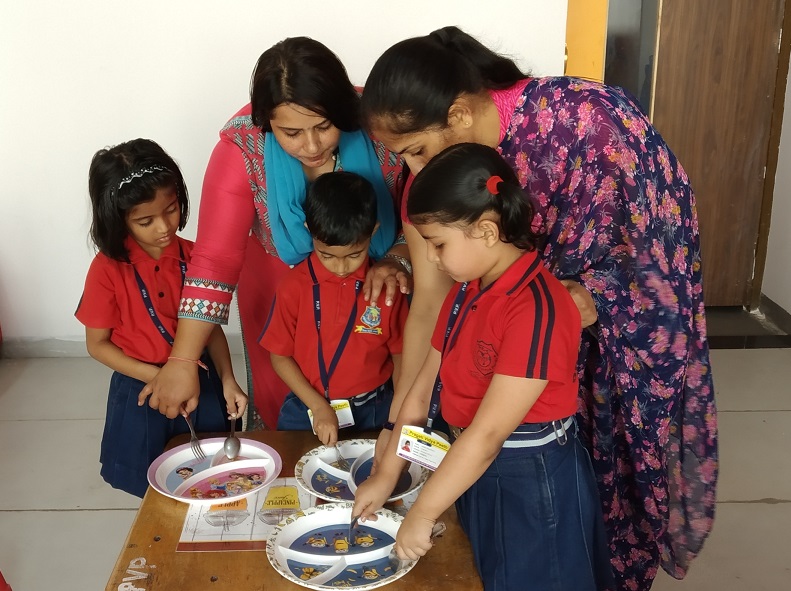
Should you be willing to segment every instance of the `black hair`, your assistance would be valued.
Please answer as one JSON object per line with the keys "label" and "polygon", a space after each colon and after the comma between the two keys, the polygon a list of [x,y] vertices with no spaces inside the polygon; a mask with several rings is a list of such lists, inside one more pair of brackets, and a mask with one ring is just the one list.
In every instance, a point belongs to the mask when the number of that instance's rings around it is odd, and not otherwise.
{"label": "black hair", "polygon": [[[486,212],[493,211],[498,215],[501,240],[523,250],[532,251],[538,246],[539,236],[531,230],[534,210],[529,198],[522,189],[513,170],[494,148],[475,143],[462,143],[448,147],[429,161],[416,177],[410,189],[407,206],[407,214],[411,221],[416,224],[437,223],[448,226],[466,226],[475,222]],[[492,193],[487,185],[492,177],[501,177],[493,187],[497,193]]]}
{"label": "black hair", "polygon": [[102,149],[95,153],[90,164],[88,186],[92,207],[92,220],[90,236],[99,251],[111,259],[128,262],[129,254],[124,243],[129,234],[126,217],[129,211],[139,204],[151,201],[156,197],[157,190],[172,188],[177,192],[180,211],[178,230],[182,230],[186,224],[189,211],[188,193],[181,173],[175,161],[154,141],[146,139],[135,139],[110,148]]}
{"label": "black hair", "polygon": [[304,206],[307,227],[311,235],[316,239],[330,246],[347,246],[359,244],[373,236],[377,221],[377,200],[375,190],[369,181],[360,175],[345,171],[336,171],[321,175],[310,185]]}
{"label": "black hair", "polygon": [[279,42],[263,53],[256,64],[251,80],[250,91],[253,123],[265,131],[271,131],[272,112],[281,104],[292,103],[324,116],[336,127],[343,131],[355,131],[361,128],[359,114],[360,98],[339,58],[323,44],[308,37],[292,37]]}
{"label": "black hair", "polygon": [[394,133],[401,134],[412,133],[436,127],[447,128],[449,110],[455,100],[463,93],[477,94],[485,89],[504,89],[527,77],[512,60],[496,53],[454,25],[437,30],[428,35],[404,40],[387,49],[374,65],[366,82],[362,100],[362,117],[368,127],[384,125]]}

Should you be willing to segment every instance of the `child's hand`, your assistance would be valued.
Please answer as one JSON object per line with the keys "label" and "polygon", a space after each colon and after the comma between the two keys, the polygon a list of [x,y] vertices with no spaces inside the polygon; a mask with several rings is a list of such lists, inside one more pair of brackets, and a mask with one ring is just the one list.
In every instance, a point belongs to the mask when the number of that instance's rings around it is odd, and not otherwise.
{"label": "child's hand", "polygon": [[383,457],[392,433],[392,431],[388,429],[382,429],[375,443],[374,460],[370,474],[372,475],[376,473],[380,462]]}
{"label": "child's hand", "polygon": [[433,542],[431,537],[433,528],[436,520],[423,517],[410,510],[407,514],[399,528],[397,534],[395,549],[400,559],[415,560],[425,555],[433,546]]}
{"label": "child's hand", "polygon": [[337,443],[338,437],[339,425],[337,416],[334,410],[328,402],[322,399],[321,403],[311,410],[313,414],[313,430],[321,442],[327,446],[333,446]]}
{"label": "child's hand", "polygon": [[358,486],[355,495],[354,506],[352,510],[352,516],[360,516],[364,520],[370,519],[374,521],[377,519],[375,512],[381,508],[388,499],[394,488],[393,482],[380,473],[371,476]]}
{"label": "child's hand", "polygon": [[248,403],[248,397],[241,389],[235,380],[229,380],[223,383],[223,392],[229,419],[233,420],[242,417]]}

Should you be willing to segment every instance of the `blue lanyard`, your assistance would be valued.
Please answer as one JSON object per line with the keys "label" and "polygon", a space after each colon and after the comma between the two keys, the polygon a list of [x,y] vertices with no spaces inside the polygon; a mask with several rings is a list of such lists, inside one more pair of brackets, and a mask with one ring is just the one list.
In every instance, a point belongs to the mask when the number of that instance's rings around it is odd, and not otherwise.
{"label": "blue lanyard", "polygon": [[355,299],[353,307],[345,328],[337,348],[328,368],[325,363],[321,335],[321,317],[320,286],[313,267],[311,259],[309,257],[307,261],[309,270],[313,283],[313,292],[314,304],[313,308],[318,340],[318,362],[321,382],[324,389],[325,398],[329,401],[329,383],[350,337],[357,314],[357,298],[362,285],[361,281],[355,279]]}
{"label": "blue lanyard", "polygon": [[[443,347],[441,353],[443,361],[455,344],[462,326],[467,314],[475,302],[479,299],[481,295],[487,291],[492,284],[486,287],[473,297],[464,309],[463,314],[461,311],[462,304],[464,300],[469,282],[464,282],[461,286],[454,300],[448,320],[443,343]],[[434,421],[440,410],[440,396],[443,386],[440,375],[442,364],[441,360],[430,402],[426,428],[426,432],[430,431]],[[454,333],[453,330],[458,319],[459,325]],[[462,317],[459,319],[460,312]],[[451,332],[453,335],[451,339]]]}
{"label": "blue lanyard", "polygon": [[[171,347],[174,342],[174,338],[163,325],[156,312],[146,287],[137,269],[133,267],[135,276],[142,298],[153,323],[160,333]],[[179,248],[180,258],[179,263],[181,271],[182,281],[182,285],[184,282],[187,268],[184,260],[184,254],[180,243]]]}

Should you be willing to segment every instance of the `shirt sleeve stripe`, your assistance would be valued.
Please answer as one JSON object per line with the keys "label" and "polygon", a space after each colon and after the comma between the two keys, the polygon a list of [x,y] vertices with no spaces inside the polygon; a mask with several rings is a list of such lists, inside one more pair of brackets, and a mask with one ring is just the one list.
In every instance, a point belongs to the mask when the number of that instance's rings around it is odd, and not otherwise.
{"label": "shirt sleeve stripe", "polygon": [[540,273],[529,286],[534,298],[535,306],[534,326],[525,376],[540,379],[547,379],[550,349],[550,342],[555,322],[555,306],[545,279]]}
{"label": "shirt sleeve stripe", "polygon": [[257,340],[258,343],[260,344],[269,326],[273,316],[277,299],[277,295],[275,293],[266,322]]}

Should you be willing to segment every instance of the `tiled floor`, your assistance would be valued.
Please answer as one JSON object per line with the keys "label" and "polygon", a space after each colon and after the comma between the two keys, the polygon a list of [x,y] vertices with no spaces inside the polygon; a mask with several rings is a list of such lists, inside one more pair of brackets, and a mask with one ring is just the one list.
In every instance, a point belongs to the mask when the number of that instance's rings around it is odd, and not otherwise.
{"label": "tiled floor", "polygon": [[[103,590],[139,504],[137,499],[106,486],[98,475],[98,452],[110,371],[89,358],[50,359],[0,359],[0,475],[0,569],[15,591],[62,590]],[[787,589],[791,578],[791,552],[787,544],[791,520],[791,348],[715,350],[712,355],[721,429],[721,471],[718,512],[713,533],[685,581],[676,582],[662,573],[653,588],[658,591],[753,591]],[[241,377],[240,358],[233,359]]]}

